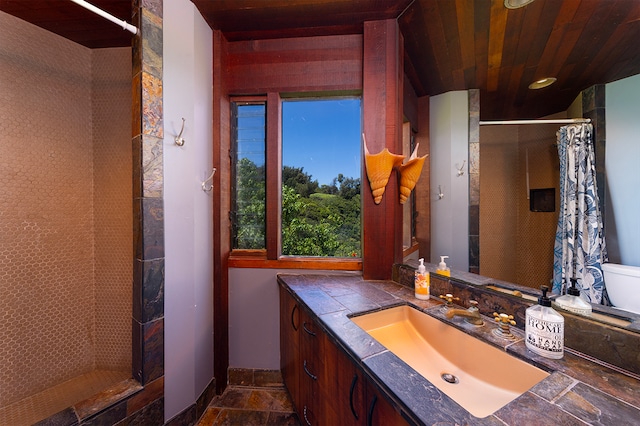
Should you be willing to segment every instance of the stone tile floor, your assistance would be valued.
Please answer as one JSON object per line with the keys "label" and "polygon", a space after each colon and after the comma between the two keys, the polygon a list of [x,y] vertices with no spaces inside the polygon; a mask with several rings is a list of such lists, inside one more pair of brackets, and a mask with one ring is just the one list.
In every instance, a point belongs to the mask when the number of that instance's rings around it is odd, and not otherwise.
{"label": "stone tile floor", "polygon": [[284,385],[280,371],[273,370],[229,369],[229,383],[223,393],[213,398],[207,409],[196,426],[240,425],[245,426],[272,425],[299,426],[300,422],[294,410],[289,393]]}
{"label": "stone tile floor", "polygon": [[273,425],[285,425],[296,426],[301,425],[295,412],[289,394],[284,386],[229,385],[222,395],[216,396],[212,401],[196,426],[240,425],[244,426]]}

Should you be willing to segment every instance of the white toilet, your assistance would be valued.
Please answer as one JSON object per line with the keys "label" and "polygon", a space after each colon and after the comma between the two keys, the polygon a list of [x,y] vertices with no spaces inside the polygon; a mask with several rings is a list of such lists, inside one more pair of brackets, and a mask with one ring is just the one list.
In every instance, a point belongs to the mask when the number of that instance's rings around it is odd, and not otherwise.
{"label": "white toilet", "polygon": [[611,263],[603,263],[602,268],[604,275],[605,286],[611,303],[617,308],[640,314],[640,267],[615,264]]}

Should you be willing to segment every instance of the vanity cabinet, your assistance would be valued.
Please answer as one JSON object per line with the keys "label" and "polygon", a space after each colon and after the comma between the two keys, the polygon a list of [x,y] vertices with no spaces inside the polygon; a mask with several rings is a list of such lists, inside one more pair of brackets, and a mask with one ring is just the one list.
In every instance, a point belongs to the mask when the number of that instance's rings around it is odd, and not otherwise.
{"label": "vanity cabinet", "polygon": [[280,287],[280,296],[281,366],[284,382],[291,396],[302,425],[399,425],[407,423],[366,376],[362,370],[349,358],[345,351],[336,345],[305,308],[300,306],[284,288]]}
{"label": "vanity cabinet", "polygon": [[327,355],[336,360],[335,385],[333,396],[337,413],[342,422],[337,424],[345,424],[362,426],[377,425],[403,425],[407,423],[395,409],[377,389],[373,383],[364,374],[360,368],[356,366],[342,349],[331,343],[327,348]]}
{"label": "vanity cabinet", "polygon": [[300,407],[299,383],[300,375],[298,369],[300,362],[299,350],[300,312],[299,306],[293,297],[290,296],[287,292],[280,288],[279,299],[280,297],[280,348],[281,372],[284,382],[287,386],[293,403],[296,408]]}

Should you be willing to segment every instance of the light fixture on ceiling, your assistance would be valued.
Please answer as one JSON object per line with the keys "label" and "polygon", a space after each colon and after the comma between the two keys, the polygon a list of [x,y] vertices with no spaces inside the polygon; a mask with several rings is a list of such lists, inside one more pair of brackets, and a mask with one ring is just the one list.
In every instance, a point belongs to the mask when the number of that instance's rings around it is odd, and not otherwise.
{"label": "light fixture on ceiling", "polygon": [[517,9],[525,6],[534,1],[535,0],[504,0],[504,6],[509,9]]}
{"label": "light fixture on ceiling", "polygon": [[529,89],[539,89],[550,86],[551,85],[556,82],[557,79],[553,77],[546,77],[548,78],[543,78],[536,81],[535,81],[528,86]]}

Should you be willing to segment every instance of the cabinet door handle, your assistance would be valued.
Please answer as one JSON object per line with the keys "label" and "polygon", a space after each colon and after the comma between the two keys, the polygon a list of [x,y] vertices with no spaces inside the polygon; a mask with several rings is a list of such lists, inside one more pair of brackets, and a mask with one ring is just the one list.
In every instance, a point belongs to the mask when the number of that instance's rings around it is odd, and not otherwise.
{"label": "cabinet door handle", "polygon": [[303,409],[303,416],[305,421],[308,426],[311,426],[311,422],[308,420],[307,415],[307,406],[305,405]]}
{"label": "cabinet door handle", "polygon": [[374,410],[376,402],[377,402],[377,395],[374,395],[371,401],[370,407],[369,408],[367,420],[367,424],[368,426],[372,426]]}
{"label": "cabinet door handle", "polygon": [[317,376],[311,373],[307,368],[307,360],[304,360],[303,364],[303,368],[306,374],[314,380],[317,380]]}
{"label": "cabinet door handle", "polygon": [[294,305],[294,306],[291,311],[291,323],[294,330],[294,331],[298,331],[298,327],[295,325],[294,318],[294,316],[295,312],[298,308],[299,310],[298,305]]}
{"label": "cabinet door handle", "polygon": [[306,327],[306,322],[303,322],[303,328],[309,335],[316,336],[316,333],[310,330]]}
{"label": "cabinet door handle", "polygon": [[357,384],[358,376],[359,375],[355,374],[354,375],[350,389],[350,393],[349,400],[350,408],[355,419],[358,420],[359,418],[358,414],[355,411],[353,403],[353,396],[356,384]]}

